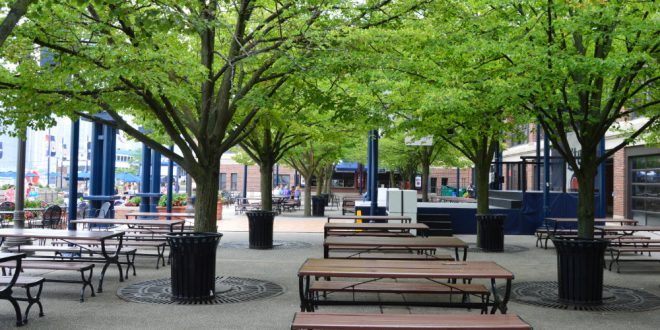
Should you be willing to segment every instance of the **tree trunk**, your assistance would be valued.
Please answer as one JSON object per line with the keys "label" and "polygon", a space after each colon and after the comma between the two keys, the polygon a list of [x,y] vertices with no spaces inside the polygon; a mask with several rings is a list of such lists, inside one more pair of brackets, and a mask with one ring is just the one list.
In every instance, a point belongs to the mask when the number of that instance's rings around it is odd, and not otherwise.
{"label": "tree trunk", "polygon": [[219,181],[219,158],[217,162],[212,162],[210,168],[204,170],[201,177],[199,176],[194,177],[197,186],[197,190],[195,206],[195,219],[194,230],[197,232],[217,232],[216,216],[217,208]]}
{"label": "tree trunk", "polygon": [[475,167],[477,199],[477,214],[489,214],[489,184],[488,180],[489,176],[490,164],[491,163],[483,161],[484,162],[475,162]]}
{"label": "tree trunk", "polygon": [[311,192],[312,188],[310,183],[311,181],[311,176],[305,177],[305,179],[306,183],[304,189],[304,216],[311,216]]}
{"label": "tree trunk", "polygon": [[428,168],[431,167],[427,164],[422,164],[422,201],[424,202],[428,202],[429,198],[428,197],[429,189],[428,185],[430,169]]}
{"label": "tree trunk", "polygon": [[274,165],[271,163],[264,163],[259,164],[260,168],[260,179],[261,201],[261,209],[263,210],[272,211],[272,195],[273,169]]}
{"label": "tree trunk", "polygon": [[596,162],[596,152],[594,148],[593,152],[586,153],[583,151],[579,171],[575,172],[579,184],[577,213],[578,221],[578,237],[588,239],[592,239],[594,235],[595,201],[595,180],[599,166]]}
{"label": "tree trunk", "polygon": [[391,188],[395,187],[394,182],[395,182],[394,177],[394,171],[390,171],[389,174],[389,179],[390,185],[389,183],[390,188]]}
{"label": "tree trunk", "polygon": [[317,174],[316,187],[316,196],[321,196],[322,191],[323,187],[323,182],[324,180],[322,170]]}

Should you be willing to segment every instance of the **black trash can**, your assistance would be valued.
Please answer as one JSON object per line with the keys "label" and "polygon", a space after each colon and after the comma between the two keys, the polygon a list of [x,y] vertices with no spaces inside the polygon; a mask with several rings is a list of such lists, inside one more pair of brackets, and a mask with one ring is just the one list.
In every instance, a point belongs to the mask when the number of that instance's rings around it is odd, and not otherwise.
{"label": "black trash can", "polygon": [[604,259],[604,254],[609,242],[605,240],[597,239],[561,238],[551,238],[557,250],[558,280],[558,292],[559,300],[565,303],[576,305],[597,305],[602,303]]}
{"label": "black trash can", "polygon": [[502,214],[476,214],[477,226],[477,231],[479,236],[477,239],[478,247],[486,251],[499,252],[503,251],[504,243],[504,220],[506,219],[506,215]]}
{"label": "black trash can", "polygon": [[220,239],[224,235],[220,233],[204,232],[179,232],[166,234],[167,240],[170,247],[171,265],[171,276],[172,298],[177,301],[194,302],[212,300],[215,296],[215,276],[216,252]]}
{"label": "black trash can", "polygon": [[245,212],[248,218],[249,228],[249,249],[273,249],[273,222],[276,212],[259,210],[251,211]]}
{"label": "black trash can", "polygon": [[312,216],[321,217],[325,216],[324,215],[325,206],[325,202],[322,196],[313,196],[311,197],[312,201]]}
{"label": "black trash can", "polygon": [[329,206],[330,196],[330,194],[323,193],[322,195],[321,193],[321,197],[322,197],[324,202],[324,206]]}

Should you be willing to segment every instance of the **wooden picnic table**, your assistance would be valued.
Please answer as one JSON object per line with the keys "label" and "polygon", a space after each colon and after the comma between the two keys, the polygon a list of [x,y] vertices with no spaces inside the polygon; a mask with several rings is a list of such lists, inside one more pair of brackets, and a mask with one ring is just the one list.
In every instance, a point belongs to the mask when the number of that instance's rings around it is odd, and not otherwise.
{"label": "wooden picnic table", "polygon": [[182,212],[161,213],[157,212],[131,212],[126,214],[125,215],[126,219],[132,218],[136,219],[140,217],[145,217],[145,218],[149,217],[153,218],[154,217],[158,217],[183,218],[183,219],[190,218],[194,218],[195,214],[194,213]]}
{"label": "wooden picnic table", "polygon": [[358,235],[363,232],[376,233],[381,232],[392,233],[392,231],[400,233],[407,233],[411,230],[416,230],[425,231],[429,229],[428,225],[421,223],[342,223],[326,223],[324,226],[324,238],[332,234],[347,235],[351,235],[353,234]]}
{"label": "wooden picnic table", "polygon": [[[504,315],[507,310],[507,304],[510,297],[511,285],[514,276],[511,272],[492,261],[476,261],[472,262],[458,261],[412,261],[388,260],[338,259],[324,259],[310,258],[305,261],[298,271],[299,285],[299,294],[301,302],[301,311],[313,311],[315,305],[323,303],[310,294],[309,290],[312,278],[341,278],[362,279],[364,283],[376,281],[383,279],[424,279],[439,285],[445,284],[445,279],[489,279],[491,283],[491,292],[493,299],[491,314],[498,310]],[[495,280],[506,280],[504,297],[500,299]],[[457,306],[457,303],[439,303],[438,306]]]}
{"label": "wooden picnic table", "polygon": [[[105,273],[107,269],[111,264],[115,264],[118,268],[119,272],[119,279],[122,283],[124,278],[121,265],[119,261],[119,256],[122,245],[124,231],[78,231],[43,229],[29,229],[7,228],[5,229],[0,229],[0,246],[4,243],[7,237],[20,238],[51,239],[58,239],[77,247],[86,248],[75,242],[80,240],[91,241],[98,241],[101,246],[101,254],[105,261],[99,280],[98,292],[102,292],[102,286]],[[106,245],[106,241],[112,239],[119,239],[112,254],[107,252]]]}
{"label": "wooden picnic table", "polygon": [[660,231],[660,226],[637,226],[626,225],[622,226],[595,226],[596,230],[600,231],[602,238],[608,232],[615,232],[613,233],[622,232],[624,237],[626,235],[631,235],[637,232],[653,232]]}
{"label": "wooden picnic table", "polygon": [[120,225],[126,225],[130,228],[139,228],[149,231],[149,227],[169,227],[169,232],[174,232],[174,226],[180,226],[180,231],[184,230],[185,220],[159,220],[137,219],[116,219],[94,218],[86,218],[88,219],[76,220],[71,221],[70,223],[87,225],[87,228],[91,230],[90,224]]}
{"label": "wooden picnic table", "polygon": [[355,247],[361,250],[358,254],[373,251],[378,251],[384,248],[398,248],[412,250],[423,250],[439,248],[454,248],[456,260],[459,260],[459,249],[463,248],[463,256],[462,260],[466,260],[468,244],[456,237],[359,237],[351,236],[347,237],[339,236],[328,236],[324,242],[324,258],[329,258],[329,246],[346,246]]}
{"label": "wooden picnic table", "polygon": [[327,216],[327,223],[329,223],[333,220],[356,220],[360,219],[364,222],[375,221],[386,221],[384,222],[393,221],[399,221],[403,223],[411,223],[411,217],[405,216],[378,216],[360,215],[362,216],[354,215],[342,215],[340,216]]}
{"label": "wooden picnic table", "polygon": [[[23,325],[23,320],[21,311],[16,299],[12,295],[12,290],[21,272],[19,271],[15,271],[10,281],[6,284],[0,287],[0,300],[7,300],[13,305],[17,321],[17,325],[19,326]],[[23,253],[0,253],[0,263],[15,261],[16,269],[20,269],[22,260],[26,255]]]}

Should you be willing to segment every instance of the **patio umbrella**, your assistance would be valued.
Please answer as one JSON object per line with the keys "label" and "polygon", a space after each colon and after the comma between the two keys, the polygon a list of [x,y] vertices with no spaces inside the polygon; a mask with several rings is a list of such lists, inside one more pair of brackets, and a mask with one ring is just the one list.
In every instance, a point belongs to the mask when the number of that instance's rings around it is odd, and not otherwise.
{"label": "patio umbrella", "polygon": [[3,171],[5,172],[0,172],[0,178],[16,178],[16,172],[10,171]]}
{"label": "patio umbrella", "polygon": [[115,176],[115,180],[117,180],[130,183],[136,182],[140,182],[140,178],[138,176],[125,172],[120,172],[122,173],[117,173]]}

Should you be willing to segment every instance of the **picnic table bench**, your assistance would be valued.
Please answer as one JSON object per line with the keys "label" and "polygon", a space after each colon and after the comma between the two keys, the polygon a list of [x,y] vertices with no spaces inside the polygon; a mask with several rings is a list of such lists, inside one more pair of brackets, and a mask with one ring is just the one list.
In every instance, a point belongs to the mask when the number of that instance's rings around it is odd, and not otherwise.
{"label": "picnic table bench", "polygon": [[356,222],[359,220],[364,223],[371,222],[381,222],[398,221],[402,223],[411,223],[411,217],[407,216],[381,216],[359,215],[361,216],[355,215],[343,215],[341,216],[327,216],[327,223],[333,222],[330,220],[340,220],[340,222]]}
{"label": "picnic table bench", "polygon": [[[577,237],[577,229],[573,228],[562,228],[563,225],[568,225],[573,226],[577,224],[579,219],[575,218],[567,218],[549,217],[544,219],[543,227],[537,229],[535,233],[537,238],[536,245],[537,247],[541,246],[547,249],[549,239],[553,237]],[[600,223],[604,224],[611,223],[616,223],[622,225],[636,225],[638,221],[629,219],[599,218],[594,219],[595,223]],[[542,240],[544,243],[540,244]]]}
{"label": "picnic table bench", "polygon": [[475,315],[453,314],[369,314],[347,313],[313,313],[297,312],[294,317],[291,328],[295,330],[304,329],[327,330],[370,330],[393,329],[420,330],[424,329],[445,330],[479,330],[502,329],[515,330],[532,329],[530,325],[526,323],[516,315]]}
{"label": "picnic table bench", "polygon": [[337,223],[326,223],[324,226],[324,238],[330,236],[363,236],[394,237],[413,237],[409,230],[417,230],[423,232],[429,228],[428,225],[419,223]]}
{"label": "picnic table bench", "polygon": [[[0,287],[4,286],[5,288],[0,291],[0,299],[2,299],[2,291],[5,291],[7,287],[19,287],[25,289],[26,294],[25,298],[21,297],[13,297],[9,295],[14,301],[24,301],[28,303],[22,322],[20,316],[20,308],[16,310],[17,324],[19,326],[26,324],[28,320],[29,311],[34,304],[37,304],[39,308],[39,316],[44,317],[43,308],[40,299],[43,288],[44,278],[40,277],[20,276],[16,279],[12,276],[0,276]],[[37,287],[36,292],[33,296],[31,289]],[[9,300],[12,304],[16,303]],[[18,274],[21,272],[15,272]]]}
{"label": "picnic table bench", "polygon": [[259,200],[254,200],[253,198],[252,202],[247,198],[236,198],[236,202],[234,207],[235,209],[235,214],[241,214],[247,211],[256,210],[262,209],[261,208],[261,201]]}
{"label": "picnic table bench", "polygon": [[[24,260],[20,266],[20,270],[27,269],[50,270],[75,271],[80,272],[81,279],[80,281],[72,280],[66,280],[51,278],[45,278],[44,281],[47,282],[83,284],[82,285],[80,297],[80,301],[84,303],[84,294],[85,290],[89,285],[91,292],[91,297],[95,296],[92,280],[94,264],[93,263],[61,261]],[[6,276],[5,268],[15,269],[15,273],[19,273],[20,271],[15,264],[7,263],[0,263],[0,268],[2,268],[2,275]]]}

